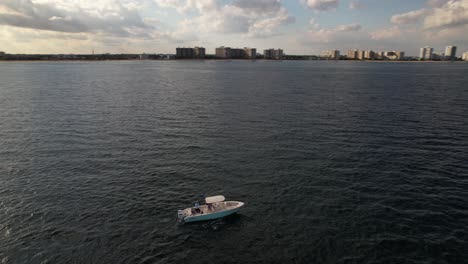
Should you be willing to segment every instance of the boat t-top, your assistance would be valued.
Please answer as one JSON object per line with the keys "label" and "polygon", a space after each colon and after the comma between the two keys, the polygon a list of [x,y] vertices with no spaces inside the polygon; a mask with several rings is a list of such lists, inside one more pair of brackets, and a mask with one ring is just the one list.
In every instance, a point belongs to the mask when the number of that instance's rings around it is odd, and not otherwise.
{"label": "boat t-top", "polygon": [[225,197],[221,195],[206,197],[205,200],[205,204],[201,205],[199,203],[195,203],[194,207],[187,208],[182,210],[178,210],[178,218],[180,222],[190,222],[210,220],[221,218],[235,213],[242,207],[244,206],[244,202],[232,201],[225,201]]}

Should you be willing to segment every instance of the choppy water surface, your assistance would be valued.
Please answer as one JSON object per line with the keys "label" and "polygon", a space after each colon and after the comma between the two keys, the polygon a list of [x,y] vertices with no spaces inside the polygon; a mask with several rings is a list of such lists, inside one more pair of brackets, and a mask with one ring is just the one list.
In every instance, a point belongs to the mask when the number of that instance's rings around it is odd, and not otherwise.
{"label": "choppy water surface", "polygon": [[[94,62],[0,63],[0,263],[209,263],[360,263],[467,263],[468,257],[468,64],[454,63],[269,62]],[[201,194],[224,194],[229,198],[246,202],[247,206],[237,215],[221,221],[180,226],[176,222],[176,210],[190,205]]]}

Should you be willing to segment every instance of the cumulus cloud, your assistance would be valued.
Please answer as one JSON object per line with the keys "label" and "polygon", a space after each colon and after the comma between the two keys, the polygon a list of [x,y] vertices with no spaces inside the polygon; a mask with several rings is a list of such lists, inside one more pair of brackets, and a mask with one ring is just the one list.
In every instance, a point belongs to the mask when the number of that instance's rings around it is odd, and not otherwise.
{"label": "cumulus cloud", "polygon": [[325,11],[337,8],[339,4],[339,0],[301,0],[301,2],[309,8],[315,10],[321,11]]}
{"label": "cumulus cloud", "polygon": [[414,23],[420,21],[428,12],[428,10],[424,9],[420,9],[418,10],[417,10],[401,14],[393,15],[391,18],[391,22],[394,24],[400,25]]}
{"label": "cumulus cloud", "polygon": [[277,12],[281,9],[282,6],[280,1],[278,0],[253,0],[255,1],[249,0],[236,0],[234,1],[233,2],[233,6],[238,7],[246,11],[251,12],[261,13],[270,12],[272,13]]}
{"label": "cumulus cloud", "polygon": [[358,31],[363,27],[359,24],[353,23],[355,24],[340,25],[335,28],[335,31],[338,32],[347,32]]}
{"label": "cumulus cloud", "polygon": [[444,5],[451,0],[428,0],[428,2],[427,2],[429,6],[434,7],[440,7]]}
{"label": "cumulus cloud", "polygon": [[88,0],[80,1],[56,0],[37,0],[33,1],[29,0],[20,1],[14,0],[3,0],[0,2],[1,10],[7,10],[8,12],[0,11],[0,24],[5,25],[26,28],[69,33],[82,33],[87,32],[102,33],[121,36],[145,36],[145,30],[152,30],[152,26],[144,22],[137,11],[130,9],[125,6],[118,0],[108,0],[97,2]]}
{"label": "cumulus cloud", "polygon": [[468,25],[468,0],[451,0],[442,5],[435,8],[433,10],[424,20],[424,27],[427,29],[442,29],[458,27],[463,27]]}
{"label": "cumulus cloud", "polygon": [[350,24],[340,25],[333,28],[322,28],[314,21],[316,20],[311,20],[313,28],[306,32],[300,41],[303,43],[327,43],[336,42],[340,41],[344,39],[349,39],[358,38],[361,36],[355,33],[362,29],[362,26],[359,24],[353,23],[355,24]]}
{"label": "cumulus cloud", "polygon": [[402,33],[398,27],[395,26],[387,29],[381,29],[370,33],[370,35],[371,39],[375,40],[379,40],[394,39],[399,37],[403,34]]}
{"label": "cumulus cloud", "polygon": [[291,16],[285,8],[284,8],[279,0],[235,0],[229,3],[222,4],[214,0],[155,0],[161,6],[165,6],[174,8],[180,12],[185,12],[191,9],[187,7],[193,7],[196,13],[193,17],[187,18],[180,24],[178,30],[174,34],[182,36],[191,32],[198,32],[204,34],[216,33],[221,34],[245,34],[251,37],[266,37],[280,34],[279,28],[284,25],[290,24],[295,22],[295,17]]}
{"label": "cumulus cloud", "polygon": [[349,3],[349,8],[352,9],[359,9],[363,7],[364,5],[363,6],[362,2],[355,0],[351,0]]}
{"label": "cumulus cloud", "polygon": [[185,13],[190,11],[207,12],[217,10],[219,6],[217,0],[154,0],[156,4],[157,4],[161,7],[166,8],[173,8],[182,13]]}

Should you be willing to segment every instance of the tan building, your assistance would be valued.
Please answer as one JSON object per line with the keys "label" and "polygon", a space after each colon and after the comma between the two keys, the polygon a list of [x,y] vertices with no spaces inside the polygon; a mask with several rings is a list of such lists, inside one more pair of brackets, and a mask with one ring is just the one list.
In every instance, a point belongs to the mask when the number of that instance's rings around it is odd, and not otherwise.
{"label": "tan building", "polygon": [[356,57],[360,60],[364,60],[365,58],[365,51],[358,51],[358,56]]}
{"label": "tan building", "polygon": [[249,48],[245,47],[244,50],[244,52],[245,58],[250,59],[256,59],[256,52],[257,54],[256,48]]}
{"label": "tan building", "polygon": [[445,50],[445,59],[450,60],[456,59],[456,57],[457,47],[455,46],[447,46]]}
{"label": "tan building", "polygon": [[347,54],[347,58],[350,59],[357,59],[358,57],[358,50],[356,49],[354,50],[348,50]]}
{"label": "tan building", "polygon": [[375,52],[371,50],[367,50],[369,51],[365,51],[364,58],[370,60],[376,59],[375,58]]}
{"label": "tan building", "polygon": [[468,52],[464,52],[466,53],[463,53],[462,58],[464,61],[468,61]]}
{"label": "tan building", "polygon": [[322,57],[324,57],[326,59],[336,60],[340,59],[340,51],[338,50],[330,50],[326,51],[322,53]]}
{"label": "tan building", "polygon": [[419,59],[422,60],[432,60],[433,56],[434,49],[430,47],[426,46],[426,47],[420,49],[420,54]]}

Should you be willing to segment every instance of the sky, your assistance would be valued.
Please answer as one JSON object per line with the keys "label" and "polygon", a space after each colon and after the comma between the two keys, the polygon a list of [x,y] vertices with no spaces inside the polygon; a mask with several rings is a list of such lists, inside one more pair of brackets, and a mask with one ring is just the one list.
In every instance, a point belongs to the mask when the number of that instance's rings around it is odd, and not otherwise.
{"label": "sky", "polygon": [[405,51],[407,55],[418,56],[420,47],[431,46],[437,52],[444,52],[445,46],[454,45],[458,47],[457,56],[468,50],[468,0],[0,0],[0,50],[9,53],[30,53],[76,54],[105,53],[175,53],[175,47],[204,46],[209,54],[213,54],[216,46],[245,47],[255,47],[260,52],[268,48],[282,48],[286,54],[319,54],[326,50],[337,49],[344,53],[350,49],[382,51],[389,50]]}

